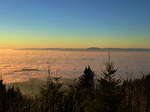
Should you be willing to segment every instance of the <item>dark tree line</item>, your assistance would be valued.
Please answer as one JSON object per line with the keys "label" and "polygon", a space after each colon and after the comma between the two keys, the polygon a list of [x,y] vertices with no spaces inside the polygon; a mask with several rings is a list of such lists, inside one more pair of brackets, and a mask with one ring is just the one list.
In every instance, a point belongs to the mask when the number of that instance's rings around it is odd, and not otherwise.
{"label": "dark tree line", "polygon": [[85,69],[84,72],[75,82],[64,89],[64,85],[61,80],[61,79],[56,77],[54,78],[50,76],[50,70],[49,72],[49,76],[47,79],[47,84],[43,85],[40,91],[40,95],[32,98],[28,96],[23,95],[18,88],[12,87],[6,88],[6,86],[1,79],[0,82],[0,112],[150,112],[150,74],[140,79],[128,80],[121,81],[121,80],[115,77],[117,70],[112,63],[107,63],[105,69],[102,73],[98,79],[95,79],[95,74],[93,70],[88,65]]}
{"label": "dark tree line", "polygon": [[146,75],[148,76],[144,76],[140,79],[136,79],[132,80],[133,79],[127,80],[126,79],[123,83],[122,87],[123,97],[124,95],[122,102],[124,105],[125,103],[124,109],[128,112],[150,112],[150,75]]}
{"label": "dark tree line", "polygon": [[4,83],[3,85],[3,80],[0,80],[0,112],[28,112],[29,108],[30,110],[31,103],[32,101],[28,98],[24,96],[23,96],[19,89],[12,87],[8,87],[10,88],[6,89],[6,85]]}

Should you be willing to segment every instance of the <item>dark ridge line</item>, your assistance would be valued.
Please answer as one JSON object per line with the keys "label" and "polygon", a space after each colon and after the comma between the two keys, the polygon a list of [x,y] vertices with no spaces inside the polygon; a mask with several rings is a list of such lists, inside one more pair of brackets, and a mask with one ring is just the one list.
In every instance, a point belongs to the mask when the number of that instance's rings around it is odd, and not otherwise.
{"label": "dark ridge line", "polygon": [[145,51],[150,52],[150,49],[146,48],[101,48],[92,47],[88,48],[26,48],[16,49],[19,50],[48,50],[63,51],[109,51],[107,50],[114,51]]}

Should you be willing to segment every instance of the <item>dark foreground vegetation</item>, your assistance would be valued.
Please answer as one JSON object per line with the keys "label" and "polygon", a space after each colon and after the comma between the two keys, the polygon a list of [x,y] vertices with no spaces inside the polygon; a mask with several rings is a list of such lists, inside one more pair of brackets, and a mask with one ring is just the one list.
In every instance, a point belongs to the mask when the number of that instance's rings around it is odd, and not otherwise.
{"label": "dark foreground vegetation", "polygon": [[68,85],[67,89],[62,86],[64,86],[60,78],[54,77],[56,78],[52,78],[50,74],[52,74],[48,70],[49,76],[47,82],[41,89],[40,91],[40,95],[38,96],[33,97],[25,96],[21,93],[19,89],[12,87],[7,88],[1,79],[0,84],[0,112],[150,112],[150,75],[148,75],[140,79],[133,79],[122,81],[121,80],[116,78],[114,74],[118,71],[117,70],[113,65],[112,63],[107,63],[105,69],[102,73],[99,79],[95,79],[95,75],[94,73],[89,66],[85,68],[83,75],[80,76],[78,80],[73,83],[72,85]]}

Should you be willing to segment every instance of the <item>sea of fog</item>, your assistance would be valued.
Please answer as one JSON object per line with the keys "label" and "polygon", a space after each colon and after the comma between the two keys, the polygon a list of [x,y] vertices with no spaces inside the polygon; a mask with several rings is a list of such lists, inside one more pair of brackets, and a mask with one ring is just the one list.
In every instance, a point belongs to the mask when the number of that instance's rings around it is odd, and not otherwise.
{"label": "sea of fog", "polygon": [[[33,78],[43,79],[47,77],[48,73],[47,74],[48,68],[51,70],[53,76],[59,76],[63,78],[69,79],[76,78],[83,74],[83,73],[85,66],[90,65],[93,70],[94,70],[97,77],[101,75],[102,71],[104,70],[104,66],[108,59],[108,53],[104,51],[97,51],[93,52],[89,51],[66,51],[44,50],[16,50],[0,49],[0,74],[2,74],[2,77],[5,83],[19,82],[26,81]],[[114,64],[118,69],[117,74],[116,72],[117,77],[119,77],[123,79],[126,78],[133,78],[143,76],[141,75],[150,73],[150,52],[139,51],[112,51],[111,53],[110,51],[111,59]]]}

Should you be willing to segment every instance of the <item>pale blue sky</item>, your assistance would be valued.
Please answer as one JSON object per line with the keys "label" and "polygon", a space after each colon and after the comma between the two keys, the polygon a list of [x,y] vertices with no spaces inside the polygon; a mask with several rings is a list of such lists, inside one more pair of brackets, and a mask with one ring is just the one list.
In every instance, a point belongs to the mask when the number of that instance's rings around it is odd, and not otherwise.
{"label": "pale blue sky", "polygon": [[149,41],[150,43],[150,20],[150,1],[148,0],[0,0],[0,37],[2,41],[0,42],[1,46],[0,47],[62,47],[87,47],[91,46],[104,47],[135,47],[150,48]]}

